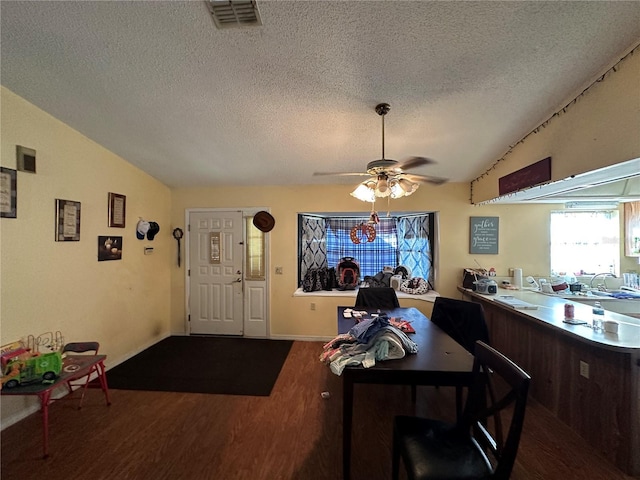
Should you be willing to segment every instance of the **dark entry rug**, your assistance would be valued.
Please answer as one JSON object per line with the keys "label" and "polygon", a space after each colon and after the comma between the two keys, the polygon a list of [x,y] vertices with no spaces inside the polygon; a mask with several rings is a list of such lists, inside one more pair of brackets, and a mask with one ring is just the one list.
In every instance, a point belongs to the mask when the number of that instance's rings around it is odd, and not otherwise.
{"label": "dark entry rug", "polygon": [[216,337],[182,336],[172,336],[163,340],[108,371],[107,378],[109,388],[116,389],[239,395],[269,396],[292,345],[293,341]]}

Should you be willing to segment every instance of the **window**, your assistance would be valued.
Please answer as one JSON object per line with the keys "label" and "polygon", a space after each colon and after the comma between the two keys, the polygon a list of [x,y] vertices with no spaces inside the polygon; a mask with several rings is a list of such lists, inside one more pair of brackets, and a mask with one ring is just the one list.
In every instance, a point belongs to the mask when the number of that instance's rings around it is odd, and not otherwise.
{"label": "window", "polygon": [[[347,256],[355,258],[360,263],[361,277],[377,275],[385,267],[402,265],[408,268],[413,276],[428,279],[433,286],[434,275],[433,265],[435,213],[423,213],[403,216],[380,218],[380,222],[374,226],[376,232],[375,239],[370,242],[362,227],[367,225],[369,217],[335,215],[299,214],[299,286],[307,269],[321,267],[335,267],[341,258]],[[361,242],[353,243],[351,236],[351,232],[354,227]]]}
{"label": "window", "polygon": [[[329,218],[326,222],[326,240],[327,260],[328,266],[336,266],[342,257],[348,256],[356,259],[360,266],[361,277],[376,275],[385,265],[394,267],[398,264],[397,247],[397,238],[394,219],[387,218],[381,219],[379,224],[375,226],[375,239],[369,243],[367,234],[362,230],[361,225],[367,225],[367,220],[347,218]],[[356,244],[351,239],[351,229],[356,227],[357,237],[361,242]]]}
{"label": "window", "polygon": [[600,211],[557,211],[551,212],[550,223],[550,265],[552,274],[572,274],[577,275],[586,274],[609,273],[619,275],[620,268],[619,217],[617,210],[604,210]]}
{"label": "window", "polygon": [[246,267],[245,278],[248,280],[265,280],[265,248],[264,233],[253,225],[253,215],[246,218],[247,245],[246,246]]}

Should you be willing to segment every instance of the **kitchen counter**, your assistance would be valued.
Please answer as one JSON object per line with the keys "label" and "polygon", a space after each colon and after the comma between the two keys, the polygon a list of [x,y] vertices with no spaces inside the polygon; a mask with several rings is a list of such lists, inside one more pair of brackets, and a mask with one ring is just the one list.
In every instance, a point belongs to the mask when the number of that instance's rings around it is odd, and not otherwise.
{"label": "kitchen counter", "polygon": [[538,291],[533,291],[539,295],[549,296],[553,298],[558,298],[586,304],[593,305],[596,301],[600,302],[605,309],[610,311],[619,313],[637,318],[640,318],[640,297],[627,299],[617,298],[605,295],[591,294],[573,294],[564,292],[552,293],[546,293]]}
{"label": "kitchen counter", "polygon": [[[492,302],[501,307],[509,309],[516,315],[522,316],[534,321],[541,322],[579,340],[612,350],[640,350],[640,319],[607,310],[607,304],[598,297],[577,297],[575,301],[570,295],[546,294],[528,290],[516,291],[499,288],[497,294],[493,295],[480,294],[464,288],[458,287],[461,292],[486,302]],[[605,332],[594,332],[591,327],[592,309],[591,305],[580,302],[591,298],[595,301],[600,301],[605,309],[605,320],[612,320],[619,323],[619,329],[617,334]],[[527,303],[537,306],[537,310],[514,309],[499,304],[494,300],[503,296],[509,296]],[[574,305],[574,319],[587,321],[588,325],[573,325],[564,323],[564,306],[567,302]],[[640,307],[640,301],[634,300],[625,300],[628,302],[637,302]],[[612,300],[618,302],[624,302],[624,300]]]}
{"label": "kitchen counter", "polygon": [[[499,288],[497,295],[483,295],[458,286],[465,299],[479,303],[483,306],[492,346],[511,359],[531,375],[530,395],[586,440],[608,460],[630,475],[640,478],[640,362],[640,319],[605,310],[605,319],[619,322],[618,334],[594,332],[591,327],[592,310],[590,305],[531,291],[515,291]],[[509,295],[518,300],[537,307],[531,310],[516,309],[495,301],[502,295]],[[574,319],[587,321],[589,325],[573,325],[564,323],[564,306],[567,302],[574,305]]]}

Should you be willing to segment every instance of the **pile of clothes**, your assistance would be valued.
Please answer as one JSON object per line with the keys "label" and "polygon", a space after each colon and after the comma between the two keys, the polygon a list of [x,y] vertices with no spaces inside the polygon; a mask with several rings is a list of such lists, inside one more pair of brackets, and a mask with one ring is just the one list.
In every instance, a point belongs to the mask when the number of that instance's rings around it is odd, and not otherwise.
{"label": "pile of clothes", "polygon": [[418,346],[402,331],[391,324],[388,316],[383,314],[376,317],[363,320],[350,329],[348,333],[339,335],[324,345],[320,360],[328,365],[333,373],[340,376],[345,367],[360,365],[366,368],[374,366],[376,362],[402,358],[407,354],[414,354],[418,352]]}

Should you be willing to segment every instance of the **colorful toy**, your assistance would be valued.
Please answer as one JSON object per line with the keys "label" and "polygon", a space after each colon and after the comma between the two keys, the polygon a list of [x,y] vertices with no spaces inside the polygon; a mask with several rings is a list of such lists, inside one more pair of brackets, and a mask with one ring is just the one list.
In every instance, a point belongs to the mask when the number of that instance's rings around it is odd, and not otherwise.
{"label": "colorful toy", "polygon": [[20,342],[16,342],[1,347],[0,363],[2,370],[2,377],[0,381],[3,388],[14,388],[20,385],[37,382],[49,383],[53,383],[61,372],[63,363],[60,351],[45,353],[34,352],[29,348],[24,348]]}

